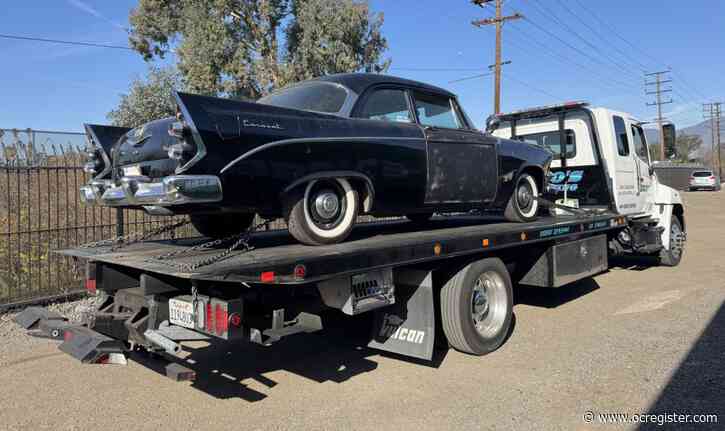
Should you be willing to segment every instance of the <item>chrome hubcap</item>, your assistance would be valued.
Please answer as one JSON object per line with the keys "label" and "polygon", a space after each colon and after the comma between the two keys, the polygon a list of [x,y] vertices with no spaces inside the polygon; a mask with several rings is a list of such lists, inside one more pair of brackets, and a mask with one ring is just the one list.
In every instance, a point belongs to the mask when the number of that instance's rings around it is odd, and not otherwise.
{"label": "chrome hubcap", "polygon": [[517,193],[517,197],[519,204],[519,208],[525,211],[529,208],[533,201],[533,194],[531,189],[529,185],[523,182],[519,187]]}
{"label": "chrome hubcap", "polygon": [[504,322],[506,315],[507,295],[504,281],[498,273],[492,271],[488,271],[481,274],[476,280],[473,289],[471,301],[471,315],[477,331],[481,335],[486,338],[494,337],[499,331]]}
{"label": "chrome hubcap", "polygon": [[325,219],[332,219],[337,213],[339,209],[340,204],[339,199],[337,195],[331,191],[324,191],[317,195],[314,201],[315,209],[320,216]]}

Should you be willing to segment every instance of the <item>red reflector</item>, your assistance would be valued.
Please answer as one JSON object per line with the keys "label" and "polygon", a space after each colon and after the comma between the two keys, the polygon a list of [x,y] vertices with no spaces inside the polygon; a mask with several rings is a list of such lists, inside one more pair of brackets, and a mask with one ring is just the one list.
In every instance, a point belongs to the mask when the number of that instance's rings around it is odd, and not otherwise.
{"label": "red reflector", "polygon": [[261,281],[266,283],[273,282],[275,278],[275,274],[273,271],[269,271],[267,272],[263,272],[260,277]]}
{"label": "red reflector", "polygon": [[85,287],[87,291],[91,294],[96,294],[96,280],[94,279],[86,279],[85,283]]}
{"label": "red reflector", "polygon": [[107,364],[109,361],[109,356],[107,355],[102,355],[97,359],[95,363],[98,364]]}
{"label": "red reflector", "polygon": [[70,331],[65,331],[63,335],[64,341],[70,341],[73,337],[73,333]]}
{"label": "red reflector", "polygon": [[207,302],[206,307],[206,318],[206,322],[205,329],[209,332],[214,331],[213,320],[212,307],[210,302]]}
{"label": "red reflector", "polygon": [[304,265],[300,264],[295,266],[294,271],[294,277],[297,279],[304,279],[306,275],[306,268]]}
{"label": "red reflector", "polygon": [[235,327],[239,327],[241,324],[241,316],[237,313],[232,313],[229,318],[229,324]]}

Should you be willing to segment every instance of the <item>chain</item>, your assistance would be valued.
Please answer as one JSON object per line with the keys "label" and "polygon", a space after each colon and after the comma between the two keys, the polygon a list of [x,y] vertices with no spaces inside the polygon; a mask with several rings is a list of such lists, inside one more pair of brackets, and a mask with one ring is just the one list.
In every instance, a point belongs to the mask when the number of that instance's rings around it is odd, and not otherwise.
{"label": "chain", "polygon": [[[225,259],[229,257],[234,252],[241,248],[245,253],[254,249],[249,243],[250,237],[253,232],[266,225],[266,220],[257,225],[253,226],[238,234],[196,245],[192,247],[177,250],[147,259],[146,262],[151,263],[161,263],[184,272],[192,272],[202,267],[207,266]],[[228,242],[234,241],[231,245],[221,252],[201,259],[194,262],[175,262],[169,260],[172,258],[189,254],[196,251],[205,250]]]}
{"label": "chain", "polygon": [[84,249],[111,246],[111,251],[115,251],[123,247],[152,238],[156,236],[161,235],[167,232],[171,232],[173,240],[175,230],[190,223],[190,220],[186,219],[171,224],[162,226],[158,228],[142,234],[131,234],[84,244],[78,247]]}

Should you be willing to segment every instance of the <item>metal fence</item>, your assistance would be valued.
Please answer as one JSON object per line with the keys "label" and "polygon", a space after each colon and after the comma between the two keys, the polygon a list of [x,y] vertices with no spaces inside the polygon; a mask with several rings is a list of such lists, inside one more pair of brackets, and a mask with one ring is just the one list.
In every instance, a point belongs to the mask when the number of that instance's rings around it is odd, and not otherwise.
{"label": "metal fence", "polygon": [[[112,208],[87,206],[80,203],[79,188],[90,179],[82,168],[86,144],[84,133],[77,133],[8,129],[0,129],[0,258],[0,310],[22,303],[63,297],[81,292],[84,267],[73,259],[52,252],[120,235],[142,234],[178,221],[182,217],[153,217],[140,210],[120,210]],[[177,238],[199,235],[189,224],[173,232]],[[286,229],[284,220],[269,220],[263,230]],[[358,223],[381,220],[369,216],[360,216]],[[393,220],[399,218],[389,217],[384,220]]]}
{"label": "metal fence", "polygon": [[[76,133],[6,129],[0,129],[0,252],[0,305],[5,307],[14,303],[63,296],[80,291],[83,267],[72,259],[57,254],[52,251],[107,238],[120,234],[143,233],[179,219],[152,217],[140,211],[85,206],[80,203],[78,189],[89,178],[82,168],[85,143],[85,134]],[[189,227],[182,235],[195,235],[193,229]]]}
{"label": "metal fence", "polygon": [[689,178],[692,173],[697,170],[710,169],[703,165],[691,163],[680,163],[660,162],[654,165],[654,169],[660,182],[673,188],[680,190],[685,190],[689,189]]}

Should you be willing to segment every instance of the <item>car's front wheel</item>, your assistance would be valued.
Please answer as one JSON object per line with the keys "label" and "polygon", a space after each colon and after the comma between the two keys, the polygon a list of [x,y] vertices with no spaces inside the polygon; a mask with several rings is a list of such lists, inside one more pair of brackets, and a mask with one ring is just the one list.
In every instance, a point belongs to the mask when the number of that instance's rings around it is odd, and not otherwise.
{"label": "car's front wheel", "polygon": [[536,220],[539,205],[538,201],[539,193],[539,189],[536,181],[533,176],[523,172],[516,181],[513,192],[508,202],[504,212],[504,216],[508,221],[517,222],[530,222]]}
{"label": "car's front wheel", "polygon": [[220,213],[218,214],[193,214],[189,216],[193,227],[203,236],[216,239],[225,238],[246,231],[251,225],[255,217],[255,213]]}
{"label": "car's front wheel", "polygon": [[349,181],[343,178],[335,178],[311,181],[303,188],[299,188],[292,192],[285,200],[285,216],[290,234],[302,243],[310,245],[321,245],[338,243],[344,241],[351,232],[359,212],[359,200],[357,191],[350,185]]}

